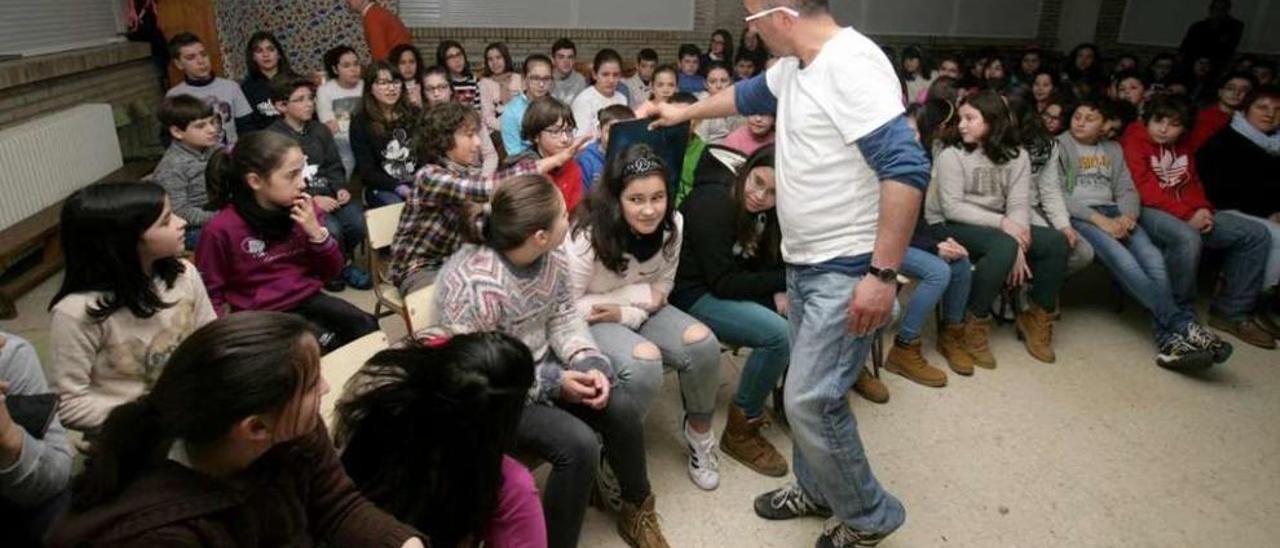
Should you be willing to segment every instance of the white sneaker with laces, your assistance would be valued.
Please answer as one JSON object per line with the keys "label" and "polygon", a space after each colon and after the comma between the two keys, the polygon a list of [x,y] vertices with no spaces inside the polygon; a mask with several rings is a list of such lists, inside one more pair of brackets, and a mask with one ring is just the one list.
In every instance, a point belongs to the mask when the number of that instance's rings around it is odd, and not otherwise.
{"label": "white sneaker with laces", "polygon": [[710,491],[716,489],[719,483],[718,460],[716,438],[712,430],[699,434],[692,431],[689,427],[687,416],[682,421],[682,430],[689,451],[688,472],[693,483],[701,489]]}

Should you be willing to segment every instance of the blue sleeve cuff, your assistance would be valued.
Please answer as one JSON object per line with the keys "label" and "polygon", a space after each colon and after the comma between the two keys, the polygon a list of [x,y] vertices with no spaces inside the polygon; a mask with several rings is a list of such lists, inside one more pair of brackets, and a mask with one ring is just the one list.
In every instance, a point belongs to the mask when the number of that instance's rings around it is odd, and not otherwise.
{"label": "blue sleeve cuff", "polygon": [[857,140],[857,146],[867,162],[875,171],[880,181],[893,180],[916,187],[924,191],[928,186],[931,174],[931,165],[923,149],[915,137],[915,133],[906,121],[905,115],[900,115],[865,136]]}
{"label": "blue sleeve cuff", "polygon": [[777,108],[777,99],[769,89],[765,74],[763,72],[749,79],[734,84],[735,96],[735,105],[738,113],[745,116],[755,114],[764,114],[775,115]]}

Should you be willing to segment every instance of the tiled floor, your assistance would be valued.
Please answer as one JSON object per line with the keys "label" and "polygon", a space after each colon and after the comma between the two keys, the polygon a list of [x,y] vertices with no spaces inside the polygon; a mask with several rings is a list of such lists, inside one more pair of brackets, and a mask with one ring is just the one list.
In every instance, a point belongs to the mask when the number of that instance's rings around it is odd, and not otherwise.
{"label": "tiled floor", "polygon": [[[905,503],[909,514],[905,525],[881,547],[1197,546],[1280,547],[1280,354],[1238,344],[1232,361],[1193,378],[1155,368],[1145,319],[1132,302],[1120,316],[1111,309],[1114,294],[1096,268],[1071,279],[1064,297],[1066,314],[1054,333],[1059,363],[1047,365],[1029,359],[1009,328],[997,328],[992,342],[1001,366],[966,379],[952,376],[948,387],[931,390],[886,373],[893,400],[880,407],[855,397],[851,399],[873,467],[883,484]],[[782,482],[756,474],[730,459],[723,459],[721,488],[711,493],[699,491],[686,477],[684,450],[677,433],[679,398],[675,375],[667,375],[667,386],[648,417],[649,469],[663,528],[674,546],[811,546],[822,524],[815,519],[768,523],[751,512],[752,497]],[[20,301],[21,318],[0,323],[0,328],[30,338],[43,353],[47,344],[47,304],[57,281],[51,281]],[[583,546],[624,546],[613,530],[613,517],[591,509],[583,536]],[[725,359],[718,432],[741,365],[739,357]],[[775,426],[767,435],[791,456],[785,429]],[[347,290],[343,295],[368,308],[372,296]],[[393,317],[381,323],[392,337],[405,330]],[[926,355],[941,366],[940,358],[930,349]]]}

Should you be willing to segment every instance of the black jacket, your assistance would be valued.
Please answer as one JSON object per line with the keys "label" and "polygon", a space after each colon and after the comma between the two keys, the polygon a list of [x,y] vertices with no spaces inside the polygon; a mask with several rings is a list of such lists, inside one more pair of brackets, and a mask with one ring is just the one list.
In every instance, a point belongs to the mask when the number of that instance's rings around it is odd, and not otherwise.
{"label": "black jacket", "polygon": [[[736,251],[735,217],[737,207],[730,192],[736,177],[734,170],[716,158],[709,147],[701,157],[695,173],[695,185],[680,208],[684,219],[683,243],[674,287],[669,297],[671,303],[686,311],[705,294],[710,293],[721,299],[755,301],[773,310],[773,294],[785,291],[785,271],[782,264],[765,264],[760,259],[743,257]],[[777,223],[776,210],[765,212],[765,223]]]}
{"label": "black jacket", "polygon": [[1280,187],[1280,156],[1272,156],[1229,126],[1210,139],[1197,153],[1197,169],[1209,200],[1216,209],[1237,210],[1247,214],[1264,218],[1280,211],[1280,193],[1275,190]]}
{"label": "black jacket", "polygon": [[335,197],[338,190],[346,187],[346,173],[333,136],[328,127],[313,119],[308,121],[301,132],[295,131],[281,116],[266,129],[289,136],[299,143],[306,158],[307,192],[313,195]]}
{"label": "black jacket", "polygon": [[413,135],[415,129],[411,119],[417,116],[416,112],[406,115],[406,119],[398,120],[382,132],[375,132],[371,119],[363,109],[351,120],[350,133],[351,145],[356,164],[355,169],[366,189],[374,189],[393,192],[399,184],[412,184],[417,165]]}

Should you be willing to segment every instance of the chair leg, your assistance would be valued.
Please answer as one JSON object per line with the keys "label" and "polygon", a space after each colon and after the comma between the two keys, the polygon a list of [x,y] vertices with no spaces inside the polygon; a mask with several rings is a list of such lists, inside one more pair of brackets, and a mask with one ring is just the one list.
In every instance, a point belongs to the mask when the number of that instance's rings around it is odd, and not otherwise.
{"label": "chair leg", "polygon": [[872,347],[870,352],[872,364],[872,375],[876,378],[880,378],[880,370],[884,363],[884,358],[883,328],[876,330],[873,334]]}

